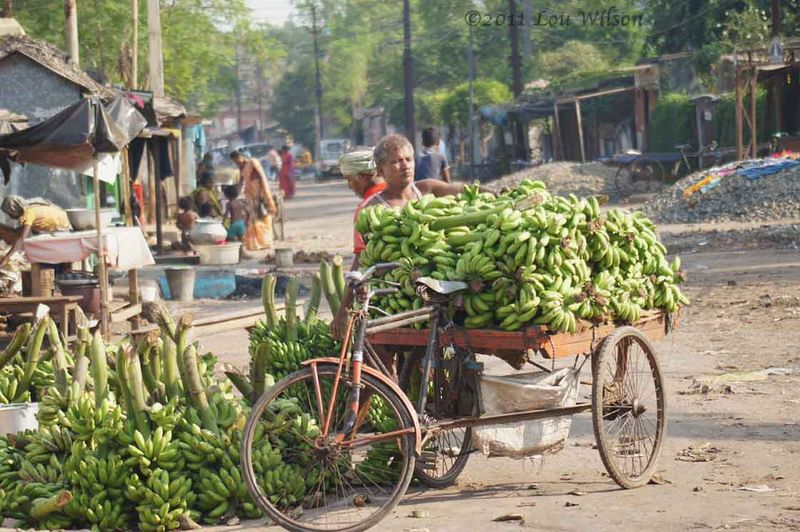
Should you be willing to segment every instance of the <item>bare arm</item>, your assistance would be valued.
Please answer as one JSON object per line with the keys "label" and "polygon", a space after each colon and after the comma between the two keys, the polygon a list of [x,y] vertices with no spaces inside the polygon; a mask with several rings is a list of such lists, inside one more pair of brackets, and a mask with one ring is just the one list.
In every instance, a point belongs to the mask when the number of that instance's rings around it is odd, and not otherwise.
{"label": "bare arm", "polygon": [[3,267],[11,256],[22,248],[25,239],[31,234],[32,230],[31,226],[27,225],[23,227],[21,234],[17,238],[5,256],[0,261],[0,267]]}

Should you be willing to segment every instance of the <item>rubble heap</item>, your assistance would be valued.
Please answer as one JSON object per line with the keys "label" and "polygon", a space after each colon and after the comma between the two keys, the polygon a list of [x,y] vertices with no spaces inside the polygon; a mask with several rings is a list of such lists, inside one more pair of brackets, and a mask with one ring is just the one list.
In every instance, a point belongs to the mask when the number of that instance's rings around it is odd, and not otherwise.
{"label": "rubble heap", "polygon": [[713,187],[688,195],[684,192],[708,178],[709,171],[699,172],[685,177],[647,202],[643,207],[643,213],[649,218],[658,223],[688,223],[734,221],[759,221],[800,218],[800,164],[772,174],[754,178],[740,173],[734,173],[716,181]]}

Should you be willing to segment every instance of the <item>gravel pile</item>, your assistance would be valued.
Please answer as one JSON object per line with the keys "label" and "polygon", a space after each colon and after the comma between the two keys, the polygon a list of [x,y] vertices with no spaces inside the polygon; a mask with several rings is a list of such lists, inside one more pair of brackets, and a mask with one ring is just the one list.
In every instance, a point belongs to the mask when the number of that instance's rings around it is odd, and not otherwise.
{"label": "gravel pile", "polygon": [[716,187],[704,193],[695,193],[687,198],[683,198],[683,191],[703,178],[706,174],[699,172],[686,177],[645,203],[641,210],[656,223],[686,223],[732,221],[761,221],[800,218],[800,166],[794,167],[753,181],[742,175],[733,175],[723,178]]}
{"label": "gravel pile", "polygon": [[677,233],[670,233],[660,234],[660,240],[667,248],[672,256],[676,254],[682,255],[702,251],[728,251],[732,249],[741,250],[770,249],[789,249],[800,250],[800,226],[792,223],[780,223],[745,229],[713,230],[700,230]]}
{"label": "gravel pile", "polygon": [[569,162],[553,162],[506,175],[494,181],[487,183],[490,187],[497,188],[507,187],[512,188],[525,179],[541,180],[546,184],[549,191],[555,194],[563,196],[573,193],[580,197],[600,194],[607,195],[611,201],[619,200],[617,191],[614,185],[614,178],[617,168],[594,162],[584,164]]}

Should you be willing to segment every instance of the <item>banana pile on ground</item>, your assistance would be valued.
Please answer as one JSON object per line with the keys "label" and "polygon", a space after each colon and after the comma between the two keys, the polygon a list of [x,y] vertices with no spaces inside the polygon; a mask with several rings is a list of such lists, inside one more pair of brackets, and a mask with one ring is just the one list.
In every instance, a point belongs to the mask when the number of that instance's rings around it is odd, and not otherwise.
{"label": "banana pile on ground", "polygon": [[[81,328],[78,345],[72,354],[65,350],[49,318],[32,327],[21,327],[1,359],[18,362],[26,369],[22,376],[33,382],[44,361],[52,360],[49,381],[43,380],[45,387],[31,386],[34,397],[39,400],[38,429],[0,437],[0,517],[18,519],[21,526],[42,529],[87,528],[95,530],[128,529],[159,531],[196,526],[196,522],[221,523],[234,517],[255,518],[263,515],[251,499],[240,472],[241,431],[249,409],[235,393],[229,381],[217,382],[213,379],[216,359],[210,354],[198,357],[198,346],[189,342],[192,317],[183,315],[176,323],[163,310],[160,315],[160,327],[134,346],[129,339],[110,345]],[[292,447],[317,429],[295,405],[287,404],[270,412],[281,421],[253,452],[259,460],[258,475],[269,497],[279,501],[292,501],[305,491],[306,480],[298,466],[284,463],[280,450]],[[50,341],[46,349],[42,347],[44,337]]]}
{"label": "banana pile on ground", "polygon": [[573,332],[599,321],[637,322],[643,311],[661,309],[671,313],[689,301],[677,288],[684,278],[677,258],[670,264],[665,257],[666,249],[658,240],[654,224],[640,213],[613,209],[601,213],[597,198],[560,197],[551,195],[540,181],[523,180],[516,189],[497,195],[479,192],[477,186],[468,186],[457,196],[436,198],[429,196],[408,203],[398,211],[379,205],[361,210],[355,226],[368,240],[359,260],[364,268],[380,262],[398,261],[401,267],[382,276],[384,280],[399,283],[400,292],[377,299],[376,303],[385,310],[397,312],[421,307],[423,303],[415,291],[414,280],[422,276],[467,282],[470,288],[461,305],[466,314],[464,325],[468,328],[499,327],[510,332],[532,324],[546,326],[550,331]]}

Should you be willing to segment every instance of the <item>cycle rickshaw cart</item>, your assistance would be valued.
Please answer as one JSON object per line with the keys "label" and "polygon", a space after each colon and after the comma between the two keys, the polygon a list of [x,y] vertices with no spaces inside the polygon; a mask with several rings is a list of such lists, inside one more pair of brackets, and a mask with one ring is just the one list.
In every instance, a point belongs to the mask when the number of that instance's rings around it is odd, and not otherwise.
{"label": "cycle rickshaw cart", "polygon": [[[537,325],[516,332],[482,329],[463,329],[452,322],[448,310],[469,285],[459,282],[442,282],[427,278],[417,279],[417,289],[426,304],[421,308],[373,319],[367,317],[372,297],[397,290],[391,287],[371,288],[372,275],[398,266],[392,263],[374,265],[352,281],[358,310],[351,310],[344,343],[338,358],[321,358],[304,361],[304,368],[280,380],[256,403],[246,425],[242,445],[242,472],[254,499],[277,524],[291,530],[363,530],[376,524],[400,502],[414,476],[426,486],[443,487],[453,483],[472,453],[471,429],[477,427],[553,418],[591,411],[597,446],[609,476],[624,489],[646,485],[656,468],[666,426],[665,390],[660,367],[651,343],[666,336],[676,324],[674,316],[657,311],[643,314],[637,324],[583,323],[575,334],[552,333]],[[554,408],[481,415],[477,380],[480,369],[474,353],[499,356],[516,367],[528,362],[547,371],[547,366],[533,359],[533,352],[551,361],[570,360],[578,372],[588,360],[593,380],[580,382],[591,387],[591,400]],[[296,497],[267,497],[253,465],[254,447],[258,448],[258,426],[271,409],[289,400],[311,414],[316,428],[301,439],[290,455],[303,470],[304,488]],[[378,354],[384,349],[425,349],[424,355],[407,358],[398,378],[394,378]],[[425,330],[411,327],[427,322]]]}

